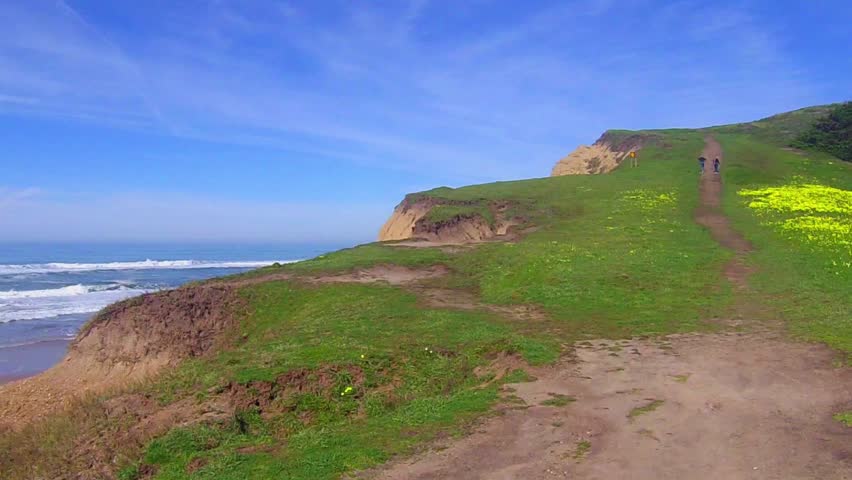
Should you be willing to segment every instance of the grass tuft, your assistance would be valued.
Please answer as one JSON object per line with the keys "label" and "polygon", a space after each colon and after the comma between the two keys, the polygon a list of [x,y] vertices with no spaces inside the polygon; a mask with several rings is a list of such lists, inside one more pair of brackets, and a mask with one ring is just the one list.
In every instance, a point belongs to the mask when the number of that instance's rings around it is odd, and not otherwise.
{"label": "grass tuft", "polygon": [[633,420],[638,417],[645,414],[650,413],[656,410],[666,402],[663,400],[654,400],[640,407],[633,408],[627,415],[628,419]]}
{"label": "grass tuft", "polygon": [[560,407],[568,405],[576,401],[576,397],[566,395],[553,393],[548,393],[552,397],[542,402],[541,401],[541,405],[548,406]]}

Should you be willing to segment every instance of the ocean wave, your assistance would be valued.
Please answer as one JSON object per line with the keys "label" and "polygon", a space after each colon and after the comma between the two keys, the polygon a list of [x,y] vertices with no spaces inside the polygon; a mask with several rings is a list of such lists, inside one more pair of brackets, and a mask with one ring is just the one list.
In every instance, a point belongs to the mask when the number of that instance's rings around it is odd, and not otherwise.
{"label": "ocean wave", "polygon": [[299,260],[237,261],[171,260],[148,260],[143,261],[94,263],[60,263],[56,262],[50,263],[26,264],[0,264],[0,275],[11,275],[41,273],[79,272],[94,271],[127,270],[172,269],[200,269],[223,268],[256,268],[270,265],[274,263],[292,263]]}
{"label": "ocean wave", "polygon": [[[61,288],[38,290],[19,290],[0,291],[0,299],[40,298],[55,297],[64,297],[84,295],[95,292],[128,290],[132,289],[132,285],[120,283],[103,285],[85,285],[79,284],[66,286]],[[7,303],[0,303],[0,307],[8,305]]]}
{"label": "ocean wave", "polygon": [[3,305],[0,309],[0,323],[7,323],[13,321],[43,319],[75,314],[93,313],[114,302],[156,290],[157,288],[147,288],[140,286],[129,286],[125,284],[113,283],[102,285],[72,285],[54,289],[41,290],[17,291],[13,290],[0,292],[0,297],[4,300]]}

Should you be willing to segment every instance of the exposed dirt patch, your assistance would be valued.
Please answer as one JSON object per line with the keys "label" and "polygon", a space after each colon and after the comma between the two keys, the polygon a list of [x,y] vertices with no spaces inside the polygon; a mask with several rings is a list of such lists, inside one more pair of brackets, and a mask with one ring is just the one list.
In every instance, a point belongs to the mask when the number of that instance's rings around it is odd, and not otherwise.
{"label": "exposed dirt patch", "polygon": [[425,305],[430,307],[460,310],[483,310],[495,313],[506,318],[522,321],[542,321],[546,319],[546,315],[540,308],[528,305],[508,305],[504,306],[487,304],[483,303],[473,294],[459,290],[417,286],[411,288]]}
{"label": "exposed dirt patch", "polygon": [[[501,415],[483,424],[477,432],[455,443],[441,442],[433,451],[362,474],[361,478],[396,479],[546,479],[555,478],[610,479],[625,478],[648,479],[847,479],[852,475],[852,432],[830,419],[838,404],[852,399],[852,371],[832,366],[833,353],[822,346],[792,343],[780,337],[750,334],[678,335],[659,340],[594,341],[592,346],[577,345],[577,361],[532,371],[538,381],[509,385],[517,399],[504,405]],[[544,406],[556,396],[572,397],[576,400],[562,406]],[[630,418],[631,411],[653,404],[655,408]],[[689,375],[687,383],[676,380],[680,375]],[[621,350],[614,356],[611,347],[618,345]]]}
{"label": "exposed dirt patch", "polygon": [[367,283],[382,282],[394,285],[402,285],[443,276],[448,273],[447,268],[439,265],[421,269],[416,269],[389,264],[356,270],[350,273],[309,277],[304,278],[309,282],[316,283]]}
{"label": "exposed dirt patch", "polygon": [[486,384],[489,384],[502,379],[514,371],[520,369],[526,370],[530,367],[521,357],[515,354],[511,354],[501,353],[487,365],[476,367],[473,373],[479,377],[490,377]]}
{"label": "exposed dirt patch", "polygon": [[446,245],[481,242],[500,237],[506,237],[509,233],[511,228],[519,224],[519,222],[500,218],[493,225],[478,215],[471,217],[459,217],[436,224],[420,221],[415,226],[411,235],[415,238]]}
{"label": "exposed dirt patch", "polygon": [[207,465],[208,462],[206,458],[201,457],[197,457],[188,463],[186,469],[187,474],[191,475],[202,468]]}
{"label": "exposed dirt patch", "polygon": [[286,400],[294,395],[309,393],[332,395],[333,387],[342,379],[346,379],[346,387],[359,388],[364,383],[364,375],[362,370],[355,366],[327,366],[316,370],[302,369],[290,371],[280,376],[273,382],[256,381],[246,384],[232,383],[227,388],[229,403],[238,411],[254,409],[263,415],[277,414],[294,409],[295,405],[287,405]]}
{"label": "exposed dirt patch", "polygon": [[[458,310],[475,310],[491,312],[507,318],[522,321],[541,321],[546,319],[546,314],[539,308],[527,305],[493,305],[484,303],[474,294],[458,289],[449,289],[428,286],[428,280],[439,278],[450,273],[446,267],[439,265],[418,269],[388,264],[362,269],[358,269],[352,272],[334,275],[291,277],[311,283],[373,283],[378,282],[405,287],[416,294],[423,305],[428,307]],[[261,277],[257,280],[266,281],[267,277]]]}

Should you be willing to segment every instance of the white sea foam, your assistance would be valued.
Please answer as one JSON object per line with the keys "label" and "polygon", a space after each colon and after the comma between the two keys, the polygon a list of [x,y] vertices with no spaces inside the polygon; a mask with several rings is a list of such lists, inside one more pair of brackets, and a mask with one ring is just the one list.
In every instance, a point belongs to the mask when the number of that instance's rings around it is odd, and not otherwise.
{"label": "white sea foam", "polygon": [[88,263],[49,263],[27,264],[0,264],[0,275],[11,275],[41,273],[80,272],[93,271],[130,270],[171,269],[199,269],[222,268],[256,268],[270,265],[274,263],[292,263],[298,260],[238,261],[212,261],[190,260],[153,260],[128,262]]}
{"label": "white sea foam", "polygon": [[[4,291],[0,291],[0,299],[40,298],[55,297],[65,297],[83,295],[94,292],[126,289],[126,285],[119,284],[99,285],[85,285],[77,284],[54,289],[36,290],[28,290],[18,291],[14,290]],[[6,304],[0,304],[1,306]]]}
{"label": "white sea foam", "polygon": [[72,314],[93,313],[110,304],[120,300],[148,292],[154,289],[130,286],[114,283],[103,285],[72,285],[54,289],[21,291],[0,291],[0,299],[4,300],[0,309],[0,323],[6,323],[12,321],[50,318]]}

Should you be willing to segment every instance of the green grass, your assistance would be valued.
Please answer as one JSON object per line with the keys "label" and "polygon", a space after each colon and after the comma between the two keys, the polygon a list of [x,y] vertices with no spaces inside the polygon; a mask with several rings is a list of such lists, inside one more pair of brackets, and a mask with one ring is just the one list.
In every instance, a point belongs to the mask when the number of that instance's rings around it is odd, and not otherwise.
{"label": "green grass", "polygon": [[[441,191],[450,200],[465,200],[473,198],[516,198],[525,217],[541,228],[518,243],[486,244],[453,259],[451,265],[457,274],[452,285],[477,290],[486,302],[498,304],[536,304],[554,318],[553,326],[568,338],[582,334],[608,337],[661,334],[707,328],[701,321],[723,311],[730,302],[730,290],[721,277],[721,266],[729,257],[691,217],[697,201],[694,158],[703,146],[702,135],[695,133],[679,132],[669,138],[671,149],[652,147],[643,150],[644,163],[640,169],[624,169],[605,176],[571,176],[500,183]],[[668,204],[656,205],[648,201],[658,195],[672,195],[675,200]],[[642,192],[638,199],[629,198],[630,192]]]}
{"label": "green grass", "polygon": [[627,416],[631,421],[638,417],[652,412],[656,410],[660,407],[665,403],[663,400],[654,400],[642,406],[634,408],[629,412]]}
{"label": "green grass", "polygon": [[848,411],[835,414],[833,417],[835,420],[847,426],[848,427],[852,427],[852,411]]}
{"label": "green grass", "polygon": [[785,236],[765,222],[774,219],[761,217],[748,207],[748,200],[736,195],[740,189],[784,185],[792,183],[815,183],[852,191],[852,165],[822,154],[812,153],[801,155],[770,146],[743,135],[720,135],[719,139],[725,150],[725,167],[723,171],[726,188],[724,195],[724,210],[731,219],[734,227],[740,231],[754,244],[755,250],[748,259],[758,268],[750,282],[752,289],[763,304],[772,307],[772,313],[788,323],[793,333],[809,340],[819,341],[852,355],[852,304],[844,299],[852,298],[852,269],[837,268],[832,264],[847,254],[832,249],[818,248]]}
{"label": "green grass", "polygon": [[776,146],[787,146],[794,142],[798,137],[808,130],[821,118],[828,114],[838,104],[809,107],[776,115],[752,122],[714,127],[707,130],[720,134],[746,134],[758,141]]}
{"label": "green grass", "polygon": [[301,262],[266,267],[242,274],[236,277],[255,277],[279,273],[302,274],[328,273],[349,271],[359,268],[367,268],[384,264],[391,264],[415,268],[447,263],[450,258],[447,254],[436,248],[409,248],[395,247],[378,243],[371,243],[326,254]]}
{"label": "green grass", "polygon": [[515,383],[520,383],[531,382],[537,380],[523,369],[515,369],[503,378],[504,383],[510,384]]}
{"label": "green grass", "polygon": [[591,448],[591,442],[585,440],[577,443],[575,451],[572,457],[577,460],[582,460],[587,455]]}
{"label": "green grass", "polygon": [[437,225],[447,223],[458,219],[481,218],[493,227],[495,223],[495,219],[494,215],[488,206],[478,205],[438,205],[432,208],[425,216],[425,221]]}
{"label": "green grass", "polygon": [[[197,478],[333,478],[350,469],[369,467],[447,430],[455,431],[474,415],[483,413],[497,400],[496,387],[478,388],[483,382],[472,371],[498,352],[515,351],[532,362],[554,359],[559,351],[552,342],[520,334],[512,323],[481,313],[419,308],[413,295],[393,287],[345,284],[306,288],[290,282],[268,282],[249,287],[244,291],[255,313],[242,325],[240,344],[219,354],[215,359],[187,363],[158,386],[166,403],[220,385],[239,385],[260,390],[292,371],[316,372],[317,384],[330,367],[337,375],[323,387],[306,385],[302,394],[282,393],[262,415],[250,410],[245,412],[247,429],[234,424],[224,428],[204,426],[176,430],[148,446],[143,463],[158,466],[157,479],[184,478],[188,463],[198,456],[205,459]],[[245,454],[246,449],[276,445],[286,438],[286,447]]]}
{"label": "green grass", "polygon": [[576,397],[560,394],[550,393],[551,398],[548,399],[541,402],[541,405],[548,406],[561,407],[566,406],[576,401]]}

